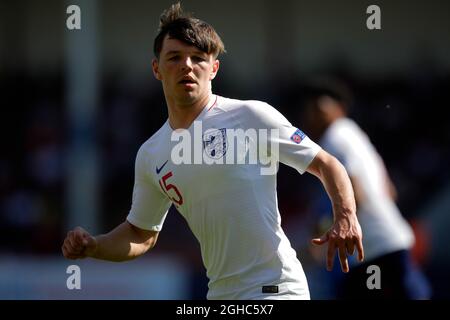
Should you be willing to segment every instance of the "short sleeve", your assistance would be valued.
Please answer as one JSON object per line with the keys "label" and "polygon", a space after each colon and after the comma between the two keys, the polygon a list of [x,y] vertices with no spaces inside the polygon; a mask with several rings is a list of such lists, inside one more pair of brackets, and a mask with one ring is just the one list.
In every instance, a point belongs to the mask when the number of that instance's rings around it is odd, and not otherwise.
{"label": "short sleeve", "polygon": [[301,174],[305,172],[309,165],[321,149],[319,145],[314,142],[304,133],[299,129],[295,127],[277,110],[268,104],[257,101],[253,101],[249,103],[250,117],[250,122],[252,126],[258,129],[278,129],[278,137],[273,135],[269,135],[269,143],[274,143],[278,144],[278,150],[275,154],[271,149],[271,156],[277,158],[279,162],[287,165],[295,169]]}
{"label": "short sleeve", "polygon": [[132,207],[127,217],[127,221],[139,228],[151,231],[161,231],[165,219],[171,204],[169,200],[156,186],[151,180],[147,173],[146,168],[148,168],[148,156],[144,148],[145,144],[139,151],[136,158],[135,169],[135,178],[132,201]]}

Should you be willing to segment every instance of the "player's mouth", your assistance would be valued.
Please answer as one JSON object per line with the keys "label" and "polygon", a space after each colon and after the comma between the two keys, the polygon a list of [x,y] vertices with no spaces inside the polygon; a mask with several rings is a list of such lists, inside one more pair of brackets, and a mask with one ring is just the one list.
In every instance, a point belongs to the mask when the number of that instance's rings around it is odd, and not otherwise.
{"label": "player's mouth", "polygon": [[190,77],[185,77],[177,83],[187,86],[189,86],[189,87],[194,85],[198,83],[192,78]]}

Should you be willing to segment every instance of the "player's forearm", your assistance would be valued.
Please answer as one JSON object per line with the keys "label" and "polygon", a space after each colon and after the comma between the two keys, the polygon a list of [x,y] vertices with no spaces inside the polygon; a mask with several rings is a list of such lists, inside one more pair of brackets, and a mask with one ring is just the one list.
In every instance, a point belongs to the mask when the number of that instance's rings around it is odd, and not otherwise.
{"label": "player's forearm", "polygon": [[323,181],[325,187],[333,205],[333,212],[335,216],[335,220],[356,214],[356,207],[355,198],[351,182],[346,171],[341,163],[334,158],[333,158],[328,166],[324,168]]}
{"label": "player's forearm", "polygon": [[96,250],[92,257],[98,259],[116,262],[119,262],[131,260],[143,254],[151,248],[157,240],[155,239],[146,239],[141,236],[128,222],[124,222],[107,234],[96,236],[97,244]]}
{"label": "player's forearm", "polygon": [[362,243],[362,231],[356,215],[356,206],[352,187],[349,176],[341,163],[335,158],[322,150],[313,161],[308,169],[309,172],[317,176],[322,182],[333,204],[334,222],[330,229],[323,235],[319,238],[313,239],[313,243],[320,245],[328,242],[327,268],[330,272],[332,268],[335,250],[339,251],[339,256],[343,272],[349,272],[347,253],[353,255],[355,247],[357,249],[359,262],[364,260],[364,251]]}
{"label": "player's forearm", "polygon": [[335,220],[342,218],[346,218],[350,217],[356,213],[356,207],[354,193],[350,179],[343,165],[334,157],[323,151],[321,151],[313,162],[315,162],[311,169],[312,173],[318,177],[322,182],[332,202],[334,215]]}

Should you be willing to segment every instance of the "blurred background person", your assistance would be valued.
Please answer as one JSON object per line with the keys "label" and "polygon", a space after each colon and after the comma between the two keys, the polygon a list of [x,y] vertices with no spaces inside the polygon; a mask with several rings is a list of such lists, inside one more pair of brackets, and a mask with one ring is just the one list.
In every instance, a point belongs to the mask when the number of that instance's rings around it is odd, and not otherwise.
{"label": "blurred background person", "polygon": [[[364,234],[363,241],[366,257],[365,263],[358,263],[356,259],[352,259],[354,266],[347,275],[342,275],[337,283],[336,293],[338,299],[430,299],[430,289],[425,278],[412,258],[411,251],[415,241],[413,229],[401,214],[396,204],[397,192],[381,157],[367,135],[354,120],[348,117],[348,111],[353,97],[348,86],[336,79],[328,78],[319,78],[307,85],[304,100],[303,118],[305,129],[322,147],[340,160],[344,165],[351,179],[357,203],[357,212]],[[368,289],[367,280],[370,275],[367,271],[370,265],[377,265],[381,271],[381,289]],[[326,199],[320,196],[319,202],[326,203]]]}

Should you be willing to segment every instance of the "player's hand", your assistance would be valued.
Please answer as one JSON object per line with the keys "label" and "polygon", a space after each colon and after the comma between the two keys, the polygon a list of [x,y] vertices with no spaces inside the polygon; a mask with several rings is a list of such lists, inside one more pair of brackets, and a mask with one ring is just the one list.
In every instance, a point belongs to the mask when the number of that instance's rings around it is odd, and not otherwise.
{"label": "player's hand", "polygon": [[62,251],[65,258],[72,259],[82,259],[87,257],[91,257],[95,254],[97,247],[97,240],[81,227],[78,227],[73,230],[68,232],[66,237],[62,246]]}
{"label": "player's hand", "polygon": [[327,261],[327,270],[331,271],[333,267],[333,263],[336,249],[338,252],[342,270],[345,274],[349,271],[349,267],[348,263],[347,254],[353,255],[356,247],[358,254],[358,260],[361,262],[364,258],[364,252],[362,242],[362,233],[361,228],[356,216],[352,217],[347,217],[336,220],[333,226],[321,237],[312,240],[312,243],[316,245],[322,245],[328,242]]}

